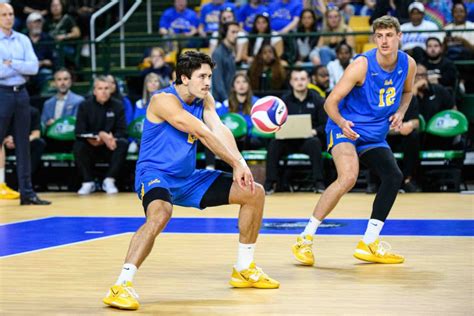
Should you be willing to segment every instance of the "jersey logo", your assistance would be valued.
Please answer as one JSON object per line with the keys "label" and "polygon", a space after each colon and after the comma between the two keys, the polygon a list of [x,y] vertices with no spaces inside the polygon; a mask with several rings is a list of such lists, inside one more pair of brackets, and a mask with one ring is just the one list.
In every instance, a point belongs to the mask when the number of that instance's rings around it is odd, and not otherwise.
{"label": "jersey logo", "polygon": [[148,182],[148,186],[151,186],[153,184],[157,184],[161,182],[157,177],[156,179],[154,179]]}
{"label": "jersey logo", "polygon": [[347,138],[344,134],[340,133],[337,133],[336,135],[336,139],[345,138]]}
{"label": "jersey logo", "polygon": [[379,74],[376,72],[372,72],[371,74],[372,76],[376,76]]}
{"label": "jersey logo", "polygon": [[399,70],[398,73],[399,75],[403,73],[403,70]]}
{"label": "jersey logo", "polygon": [[191,134],[188,134],[188,138],[187,141],[188,143],[193,144],[197,139],[198,138]]}
{"label": "jersey logo", "polygon": [[392,79],[388,80],[385,80],[384,85],[392,85],[393,84]]}

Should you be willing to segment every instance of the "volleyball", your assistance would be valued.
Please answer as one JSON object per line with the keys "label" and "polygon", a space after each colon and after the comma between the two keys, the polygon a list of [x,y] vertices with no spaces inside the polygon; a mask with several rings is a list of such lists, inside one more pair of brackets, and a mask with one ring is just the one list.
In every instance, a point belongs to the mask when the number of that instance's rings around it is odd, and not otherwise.
{"label": "volleyball", "polygon": [[273,133],[279,130],[284,123],[286,122],[288,114],[287,108],[285,104],[280,98],[273,96],[266,96],[266,97],[259,99],[253,106],[251,110],[251,119],[255,127],[259,130],[264,133]]}

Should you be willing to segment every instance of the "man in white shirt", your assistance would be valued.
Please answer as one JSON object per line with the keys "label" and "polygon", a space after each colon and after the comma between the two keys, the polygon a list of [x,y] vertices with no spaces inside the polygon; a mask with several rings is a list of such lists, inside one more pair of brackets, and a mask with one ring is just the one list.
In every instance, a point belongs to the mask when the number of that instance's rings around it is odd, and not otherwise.
{"label": "man in white shirt", "polygon": [[345,70],[351,61],[352,55],[352,50],[351,46],[344,42],[341,42],[336,48],[336,59],[328,63],[327,68],[329,75],[329,90],[332,90],[336,84],[341,78]]}
{"label": "man in white shirt", "polygon": [[403,34],[401,50],[408,52],[416,61],[423,59],[426,48],[426,40],[430,37],[438,37],[442,43],[445,34],[441,32],[411,32],[414,31],[438,31],[439,29],[437,25],[430,21],[424,20],[424,14],[425,10],[424,5],[420,2],[414,2],[409,5],[409,13],[410,21],[401,25],[401,30]]}

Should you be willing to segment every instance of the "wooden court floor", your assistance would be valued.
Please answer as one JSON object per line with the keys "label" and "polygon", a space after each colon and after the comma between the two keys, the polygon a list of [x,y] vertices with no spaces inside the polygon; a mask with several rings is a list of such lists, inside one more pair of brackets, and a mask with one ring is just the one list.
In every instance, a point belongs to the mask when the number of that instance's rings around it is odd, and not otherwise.
{"label": "wooden court floor", "polygon": [[[316,262],[315,267],[303,267],[296,264],[289,250],[296,235],[261,235],[257,244],[256,261],[271,276],[281,282],[281,288],[276,290],[232,289],[228,285],[231,270],[236,258],[237,234],[169,233],[158,237],[154,250],[137,274],[135,284],[142,306],[135,314],[158,315],[429,315],[474,315],[474,237],[442,237],[388,236],[384,239],[392,244],[393,249],[406,256],[406,262],[401,265],[377,265],[361,263],[351,256],[360,236],[351,235],[320,235],[315,238]],[[119,315],[127,312],[109,308],[102,304],[101,299],[118,275],[132,233],[126,233],[70,245],[0,258],[0,315]],[[73,193],[50,194],[40,195],[53,201],[52,206],[18,206],[18,201],[0,201],[0,225],[54,216],[115,216],[136,217],[143,216],[141,205],[134,194],[124,193],[114,196],[96,193],[88,197],[78,197]],[[407,194],[398,196],[389,219],[474,219],[474,196],[458,194]],[[320,195],[305,193],[277,194],[267,197],[264,218],[296,218],[307,219]],[[374,195],[352,193],[343,198],[329,219],[363,219],[369,216]],[[237,217],[237,206],[224,206],[201,211],[176,207],[173,217]]]}

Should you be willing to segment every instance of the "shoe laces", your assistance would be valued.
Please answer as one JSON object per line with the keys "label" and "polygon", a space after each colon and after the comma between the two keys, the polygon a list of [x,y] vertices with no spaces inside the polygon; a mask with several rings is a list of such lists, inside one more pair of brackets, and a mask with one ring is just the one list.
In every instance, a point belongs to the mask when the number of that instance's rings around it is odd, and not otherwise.
{"label": "shoe laces", "polygon": [[255,282],[259,280],[262,277],[266,279],[268,279],[268,276],[264,273],[262,269],[258,267],[254,267],[256,268],[250,270],[251,272],[248,278]]}
{"label": "shoe laces", "polygon": [[379,243],[376,252],[377,255],[383,256],[387,255],[392,248],[390,244],[387,242],[383,241],[379,241]]}
{"label": "shoe laces", "polygon": [[140,298],[139,297],[137,293],[133,287],[123,286],[124,289],[128,294],[136,299]]}

